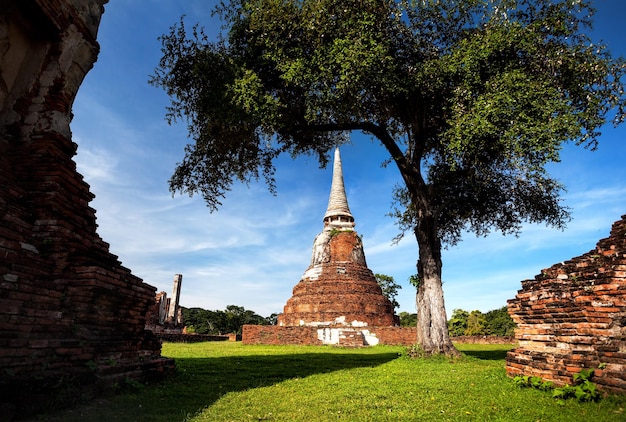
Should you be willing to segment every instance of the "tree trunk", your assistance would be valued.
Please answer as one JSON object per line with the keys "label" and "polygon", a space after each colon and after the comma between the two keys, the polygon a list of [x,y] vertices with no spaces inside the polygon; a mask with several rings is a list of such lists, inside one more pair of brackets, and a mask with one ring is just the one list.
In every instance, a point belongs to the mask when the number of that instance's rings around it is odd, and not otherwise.
{"label": "tree trunk", "polygon": [[459,353],[453,345],[449,336],[441,276],[442,271],[441,244],[437,236],[435,219],[429,216],[421,218],[415,232],[419,249],[418,271],[419,283],[416,296],[417,312],[417,343],[426,354],[435,354],[458,355]]}
{"label": "tree trunk", "polygon": [[[441,242],[438,236],[437,224],[429,198],[429,190],[421,174],[420,163],[424,152],[423,147],[427,141],[425,133],[418,126],[409,131],[416,135],[411,142],[413,146],[406,155],[401,151],[394,139],[384,127],[373,125],[368,125],[361,128],[375,135],[387,149],[396,164],[405,183],[412,203],[417,213],[418,223],[414,230],[419,250],[419,257],[417,266],[419,281],[416,298],[417,312],[417,345],[421,347],[426,354],[460,355],[450,340],[448,330],[441,276],[442,265],[441,252]],[[416,143],[422,146],[416,149]]]}

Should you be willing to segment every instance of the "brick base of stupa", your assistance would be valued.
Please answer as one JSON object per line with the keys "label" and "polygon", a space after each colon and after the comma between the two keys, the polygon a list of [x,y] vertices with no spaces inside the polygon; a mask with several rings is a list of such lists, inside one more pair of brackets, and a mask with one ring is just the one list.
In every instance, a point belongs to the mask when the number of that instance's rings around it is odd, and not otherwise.
{"label": "brick base of stupa", "polygon": [[414,344],[416,340],[415,329],[401,329],[392,304],[382,292],[372,271],[367,267],[361,240],[355,231],[350,228],[343,230],[325,230],[316,237],[311,264],[293,290],[293,294],[284,307],[284,312],[278,316],[277,327],[246,326],[242,335],[244,344],[329,344],[345,346],[363,346],[379,344]]}
{"label": "brick base of stupa", "polygon": [[326,230],[319,234],[314,243],[312,262],[297,285],[293,289],[293,294],[284,307],[284,312],[278,316],[278,326],[337,326],[354,327],[375,326],[390,327],[399,325],[399,321],[389,300],[383,293],[373,273],[366,265],[361,239],[354,230],[336,231]]}

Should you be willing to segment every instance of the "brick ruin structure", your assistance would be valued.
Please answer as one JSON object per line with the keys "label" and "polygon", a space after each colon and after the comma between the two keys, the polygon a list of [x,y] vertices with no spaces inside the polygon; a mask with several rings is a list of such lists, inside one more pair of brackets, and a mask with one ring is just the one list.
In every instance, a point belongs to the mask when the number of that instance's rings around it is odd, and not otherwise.
{"label": "brick ruin structure", "polygon": [[299,282],[293,289],[293,294],[284,307],[284,312],[278,316],[278,326],[243,326],[243,343],[260,343],[331,344],[347,346],[375,345],[382,341],[388,344],[414,344],[416,337],[415,329],[401,329],[392,304],[384,295],[372,272],[367,266],[361,239],[355,230],[354,218],[350,212],[345,192],[342,167],[339,150],[335,149],[331,190],[327,210],[323,218],[324,228],[314,241],[311,263]]}
{"label": "brick ruin structure", "polygon": [[52,405],[64,405],[96,394],[127,379],[144,380],[159,378],[175,369],[173,360],[160,357],[161,344],[151,332],[145,330],[146,314],[153,303],[156,289],[132,274],[109,250],[109,245],[98,236],[95,212],[88,204],[94,198],[72,159],[78,146],[72,142],[70,128],[72,102],[85,76],[95,63],[99,49],[96,34],[106,0],[0,0],[0,411],[4,419],[27,416]]}
{"label": "brick ruin structure", "polygon": [[184,324],[182,310],[179,304],[180,298],[180,293],[182,286],[182,274],[176,274],[174,277],[172,298],[168,298],[166,292],[163,291],[156,294],[154,303],[147,317],[146,329],[158,334],[166,333],[169,334],[183,334]]}
{"label": "brick ruin structure", "polygon": [[507,373],[512,376],[519,375],[538,376],[545,380],[553,381],[556,385],[573,384],[572,375],[583,369],[596,369],[592,381],[604,390],[626,394],[626,215],[614,223],[609,237],[599,241],[595,249],[583,255],[545,269],[532,280],[524,280],[516,298],[508,301],[508,310],[517,325],[516,336],[520,346],[507,354]]}

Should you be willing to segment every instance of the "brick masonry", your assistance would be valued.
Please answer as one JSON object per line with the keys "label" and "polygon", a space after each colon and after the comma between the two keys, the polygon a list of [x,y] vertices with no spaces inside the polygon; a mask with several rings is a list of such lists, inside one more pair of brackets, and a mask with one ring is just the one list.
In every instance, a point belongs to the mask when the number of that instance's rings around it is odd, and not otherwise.
{"label": "brick masonry", "polygon": [[508,302],[509,313],[517,324],[516,337],[520,346],[507,355],[507,373],[512,376],[523,374],[537,376],[558,384],[572,384],[572,375],[582,369],[598,368],[592,380],[603,389],[619,393],[626,393],[626,215],[614,223],[609,237],[598,242],[595,249],[583,255],[545,269],[532,280],[525,280],[516,297]]}
{"label": "brick masonry", "polygon": [[154,301],[155,289],[130,273],[109,250],[109,245],[98,236],[95,212],[88,204],[94,198],[72,159],[77,147],[70,138],[71,106],[83,78],[96,60],[99,48],[95,38],[106,0],[6,0],[0,10],[0,411],[3,419],[27,416],[52,405],[64,405],[107,389],[128,378],[143,380],[157,379],[174,369],[173,360],[160,357],[160,341],[150,332],[145,330],[146,313]]}
{"label": "brick masonry", "polygon": [[[242,344],[299,345],[319,345],[330,344],[347,347],[358,347],[378,344],[410,346],[416,344],[416,329],[404,327],[368,327],[322,326],[318,327],[312,326],[275,326],[243,325]],[[330,342],[332,336],[337,336],[337,342]]]}
{"label": "brick masonry", "polygon": [[394,314],[392,305],[383,294],[372,272],[367,266],[351,257],[354,250],[362,251],[361,241],[355,231],[342,231],[330,237],[327,246],[329,253],[328,259],[323,262],[312,264],[297,285],[293,289],[293,294],[284,307],[284,312],[278,316],[279,325],[294,326],[306,324],[310,325],[349,324],[355,322],[372,326],[390,326],[397,325],[397,319]]}

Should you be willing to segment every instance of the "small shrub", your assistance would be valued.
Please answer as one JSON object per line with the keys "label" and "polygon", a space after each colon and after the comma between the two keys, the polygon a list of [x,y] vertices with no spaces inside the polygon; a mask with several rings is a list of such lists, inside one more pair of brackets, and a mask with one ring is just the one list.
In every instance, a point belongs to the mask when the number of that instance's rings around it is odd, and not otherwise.
{"label": "small shrub", "polygon": [[530,387],[538,389],[543,391],[547,391],[553,388],[553,383],[551,382],[542,380],[540,377],[525,375],[527,376],[516,376],[514,379],[515,384],[521,388]]}
{"label": "small shrub", "polygon": [[554,388],[553,383],[544,381],[539,377],[524,375],[526,376],[518,376],[514,377],[514,383],[521,388],[528,387],[536,388],[543,391],[547,391],[552,390],[552,397],[560,400],[562,405],[565,399],[575,398],[581,402],[597,401],[601,398],[601,394],[597,387],[597,385],[590,380],[594,373],[594,369],[582,369],[581,371],[573,375],[574,386],[567,384],[561,387]]}
{"label": "small shrub", "polygon": [[418,345],[412,345],[406,349],[406,356],[410,358],[422,358],[427,356],[426,352]]}
{"label": "small shrub", "polygon": [[127,376],[124,380],[125,388],[128,392],[128,390],[134,391],[143,389],[146,386],[138,380],[128,377]]}

